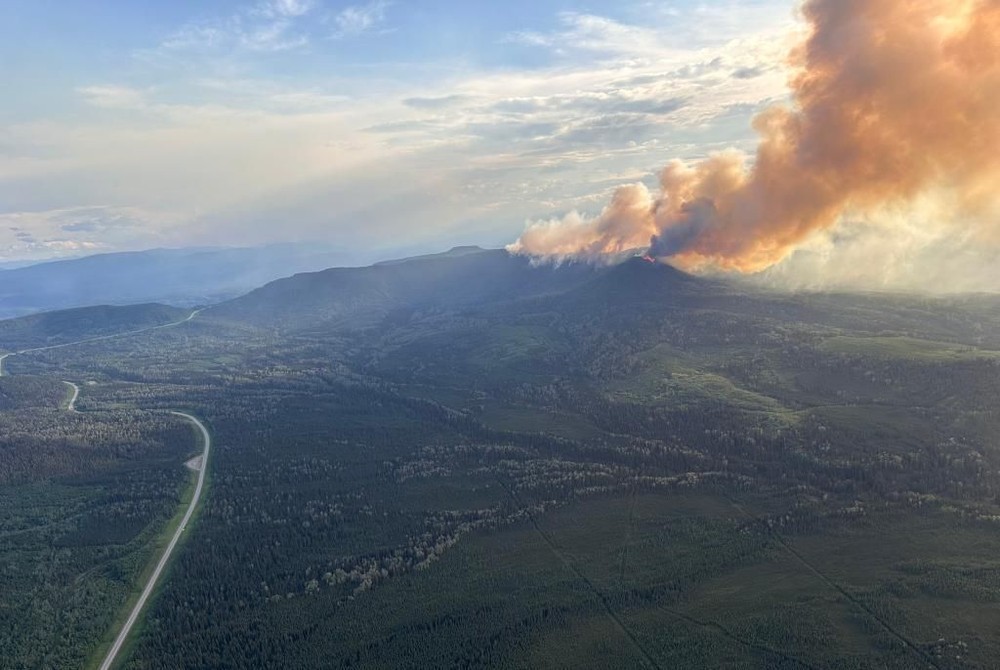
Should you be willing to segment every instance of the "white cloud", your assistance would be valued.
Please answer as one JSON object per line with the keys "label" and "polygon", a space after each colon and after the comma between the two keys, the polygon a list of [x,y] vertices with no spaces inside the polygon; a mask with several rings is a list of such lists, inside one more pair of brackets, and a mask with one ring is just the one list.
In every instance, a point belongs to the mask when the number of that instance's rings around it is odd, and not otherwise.
{"label": "white cloud", "polygon": [[[116,245],[215,243],[236,237],[249,244],[299,235],[391,237],[443,236],[460,225],[484,232],[484,241],[514,239],[526,218],[549,217],[577,208],[597,208],[622,174],[649,181],[669,157],[695,157],[714,142],[739,143],[752,140],[748,121],[756,104],[784,94],[784,74],[773,66],[781,44],[771,33],[694,50],[675,48],[653,30],[587,15],[566,15],[558,32],[538,38],[553,46],[570,35],[591,54],[532,70],[483,71],[456,63],[414,74],[414,68],[362,82],[331,77],[270,79],[253,76],[246,52],[298,38],[306,22],[322,15],[319,4],[274,1],[214,23],[190,24],[166,50],[188,57],[202,46],[213,53],[189,59],[195,64],[236,61],[230,70],[201,67],[177,70],[172,59],[158,62],[147,86],[91,85],[76,89],[92,112],[75,120],[30,123],[0,129],[0,202],[19,212],[50,211],[118,203],[135,211],[135,227],[86,231],[87,221],[76,226],[75,236]],[[355,34],[383,27],[388,3],[378,2],[343,10],[336,28]],[[37,218],[21,227],[48,231],[38,239],[76,239]],[[167,66],[186,79],[178,85],[158,78]],[[253,48],[247,42],[266,28],[272,30]],[[752,69],[763,73],[752,79],[732,75]]]}
{"label": "white cloud", "polygon": [[229,16],[186,24],[170,35],[160,44],[159,49],[173,53],[193,51],[200,52],[246,50],[253,52],[278,52],[296,49],[309,44],[309,28],[303,21],[318,5],[312,0],[266,0],[255,5],[245,7]]}
{"label": "white cloud", "polygon": [[355,36],[374,30],[385,22],[387,11],[391,3],[386,0],[375,0],[367,4],[347,7],[334,16],[333,21],[336,27],[334,38],[341,38]]}
{"label": "white cloud", "polygon": [[0,212],[0,259],[39,259],[64,256],[109,249],[142,248],[158,245],[162,241],[161,229],[172,221],[160,213],[148,212],[129,207],[103,206],[91,206],[47,210]]}
{"label": "white cloud", "polygon": [[262,79],[238,78],[203,77],[191,82],[224,105],[236,108],[257,108],[268,111],[290,113],[331,111],[342,108],[353,100],[351,96],[329,92],[319,87],[301,88]]}
{"label": "white cloud", "polygon": [[82,95],[89,104],[97,107],[109,109],[140,109],[146,106],[145,94],[141,91],[130,87],[111,85],[96,85],[77,88],[77,92]]}
{"label": "white cloud", "polygon": [[542,33],[530,31],[514,33],[508,37],[508,41],[547,48],[559,55],[564,55],[577,51],[589,51],[618,56],[637,55],[644,57],[654,57],[658,55],[677,55],[677,50],[669,49],[656,31],[642,26],[629,25],[601,16],[572,12],[565,12],[560,15],[561,29],[550,33]]}
{"label": "white cloud", "polygon": [[657,3],[649,3],[640,10],[633,10],[637,20],[629,23],[590,13],[564,12],[559,15],[559,28],[548,32],[524,31],[508,35],[507,41],[548,49],[554,56],[579,58],[583,54],[623,61],[630,59],[649,64],[656,60],[672,60],[689,57],[699,50],[711,50],[748,36],[768,35],[771,41],[783,46],[785,36],[794,28],[793,14],[787,2],[780,0],[752,3],[734,0],[721,7],[702,2],[684,11]]}
{"label": "white cloud", "polygon": [[271,0],[262,3],[255,8],[257,12],[269,18],[284,17],[295,17],[302,16],[310,12],[317,4],[312,0]]}

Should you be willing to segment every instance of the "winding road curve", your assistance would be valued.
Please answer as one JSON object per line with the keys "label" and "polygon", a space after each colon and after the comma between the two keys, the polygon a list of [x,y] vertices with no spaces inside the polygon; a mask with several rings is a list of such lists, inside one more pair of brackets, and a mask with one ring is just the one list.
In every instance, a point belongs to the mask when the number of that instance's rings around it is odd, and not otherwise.
{"label": "winding road curve", "polygon": [[201,435],[204,446],[196,487],[188,508],[131,612],[101,665],[99,670],[110,670],[140,615],[143,608],[154,589],[178,542],[197,506],[203,489],[211,443],[210,433],[201,421],[190,414],[173,411],[172,414],[185,418],[197,428]]}
{"label": "winding road curve", "polygon": [[[195,489],[186,511],[123,626],[118,634],[100,666],[100,670],[109,670],[114,664],[149,598],[154,590],[180,539],[196,509],[203,491],[211,443],[211,435],[203,423],[193,415],[184,412],[173,411],[169,413],[183,418],[190,422],[199,432],[203,442],[203,446]],[[12,356],[63,348],[77,345],[129,336],[182,325],[194,319],[202,310],[196,309],[184,319],[171,323],[49,346],[32,348],[4,354],[0,354],[0,376],[4,376],[3,364],[6,359]],[[77,413],[75,405],[80,393],[80,387],[73,382],[63,381],[72,389],[73,393],[66,407],[67,411]]]}
{"label": "winding road curve", "polygon": [[72,390],[72,394],[66,408],[67,411],[73,413],[79,413],[75,406],[80,394],[80,389],[78,385],[72,382],[64,381],[63,383],[69,386]]}

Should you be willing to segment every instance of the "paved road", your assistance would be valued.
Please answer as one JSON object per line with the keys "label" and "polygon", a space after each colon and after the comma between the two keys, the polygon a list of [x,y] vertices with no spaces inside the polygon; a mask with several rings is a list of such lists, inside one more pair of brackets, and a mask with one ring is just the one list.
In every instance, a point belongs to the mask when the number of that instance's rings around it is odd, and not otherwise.
{"label": "paved road", "polygon": [[[211,443],[211,437],[207,429],[200,420],[189,414],[181,412],[170,412],[191,422],[200,432],[204,445],[195,491],[182,520],[164,551],[141,594],[101,665],[99,670],[109,670],[115,661],[172,555],[182,533],[186,528],[196,508],[202,494]],[[54,345],[32,348],[4,354],[0,354],[0,377],[4,374],[3,361],[10,356],[45,351],[144,333],[177,326],[188,322],[195,318],[202,310],[198,308],[184,319],[166,324]],[[67,407],[68,412],[77,412],[75,406],[80,390],[76,384],[65,381],[74,391]]]}
{"label": "paved road", "polygon": [[73,393],[69,401],[66,409],[70,412],[77,413],[77,408],[76,410],[75,404],[78,399],[80,393],[80,389],[78,385],[72,382],[64,381],[63,383],[71,387]]}
{"label": "paved road", "polygon": [[204,309],[196,309],[184,319],[175,322],[129,331],[94,337],[76,341],[41,347],[31,348],[0,355],[0,376],[4,376],[3,363],[5,359],[11,356],[53,350],[77,345],[135,335],[162,329],[178,326],[188,322],[195,318]]}
{"label": "paved road", "polygon": [[194,416],[181,412],[170,412],[189,420],[199,431],[204,443],[201,467],[199,471],[196,487],[190,504],[181,521],[154,570],[135,605],[100,667],[100,670],[109,670],[113,665],[148,599],[153,591],[162,572],[167,564],[199,501],[203,488],[211,443],[211,437],[205,426]]}

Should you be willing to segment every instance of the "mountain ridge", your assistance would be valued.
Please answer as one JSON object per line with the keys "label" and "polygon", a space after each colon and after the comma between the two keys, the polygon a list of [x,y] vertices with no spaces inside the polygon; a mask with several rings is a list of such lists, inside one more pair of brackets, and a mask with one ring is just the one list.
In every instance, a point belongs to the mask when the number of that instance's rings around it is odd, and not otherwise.
{"label": "mountain ridge", "polygon": [[460,247],[447,252],[377,264],[362,268],[334,268],[280,279],[212,308],[212,317],[232,319],[285,330],[335,324],[354,326],[371,325],[395,310],[432,309],[456,309],[508,303],[520,300],[602,290],[599,284],[590,285],[602,278],[639,287],[650,278],[642,273],[657,277],[659,290],[668,285],[689,290],[706,281],[667,266],[650,264],[640,259],[630,260],[618,266],[599,266],[583,263],[548,264],[503,250]]}

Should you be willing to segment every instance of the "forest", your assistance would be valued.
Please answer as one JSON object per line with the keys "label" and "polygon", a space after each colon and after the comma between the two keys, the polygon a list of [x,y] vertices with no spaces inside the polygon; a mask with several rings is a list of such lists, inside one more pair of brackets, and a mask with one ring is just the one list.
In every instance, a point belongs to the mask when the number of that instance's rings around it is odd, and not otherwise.
{"label": "forest", "polygon": [[157,531],[174,513],[189,479],[176,464],[197,447],[185,423],[160,414],[122,407],[97,413],[66,411],[66,385],[43,378],[21,376],[0,378],[0,526],[0,643],[6,668],[78,668],[86,665],[153,554]]}
{"label": "forest", "polygon": [[[384,297],[375,310],[346,304],[320,325],[282,293],[283,324],[261,319],[267,304],[210,307],[175,327],[10,357],[0,382],[0,473],[6,526],[0,532],[5,598],[0,652],[18,668],[75,667],[98,652],[93,633],[106,631],[190,481],[182,462],[196,449],[189,429],[165,410],[191,411],[208,424],[215,440],[207,499],[120,667],[150,670],[171,668],[476,667],[990,668],[1000,653],[1000,457],[996,437],[1000,428],[1000,302],[994,300],[769,293],[670,275],[650,276],[639,266],[593,276],[586,272],[512,298],[461,295],[436,303]],[[78,414],[65,412],[65,379],[82,385]]]}

